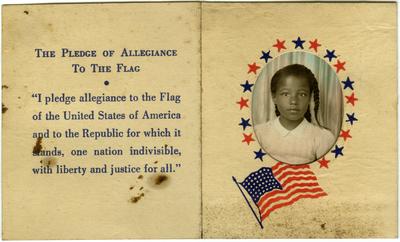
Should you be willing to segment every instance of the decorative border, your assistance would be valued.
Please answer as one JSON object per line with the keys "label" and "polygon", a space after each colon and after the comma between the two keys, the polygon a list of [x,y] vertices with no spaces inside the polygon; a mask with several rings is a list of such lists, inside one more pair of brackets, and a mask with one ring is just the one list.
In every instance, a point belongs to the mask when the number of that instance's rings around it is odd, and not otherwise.
{"label": "decorative border", "polygon": [[[249,132],[246,132],[248,127],[252,127],[249,116],[252,115],[245,109],[249,109],[249,102],[250,98],[245,94],[251,93],[255,80],[251,83],[248,81],[257,77],[257,72],[261,67],[262,64],[257,62],[264,60],[266,65],[269,60],[275,58],[270,54],[274,50],[276,54],[291,51],[285,45],[286,40],[276,39],[276,43],[267,51],[261,50],[262,56],[251,64],[248,64],[247,74],[249,74],[249,78],[239,85],[243,91],[239,101],[236,102],[242,112],[246,111],[245,116],[246,118],[241,117],[241,122],[237,125],[242,126],[243,139],[241,142],[249,145],[256,140],[253,137],[253,131]],[[318,164],[319,162],[319,168],[329,168],[329,163],[334,160],[344,155],[344,144],[349,141],[347,140],[352,138],[350,131],[354,123],[358,121],[358,120],[353,109],[359,99],[355,95],[354,86],[355,82],[348,76],[341,82],[343,85],[343,90],[344,100],[346,104],[345,111],[346,121],[342,124],[342,128],[338,139],[333,150],[316,162],[309,165]],[[346,61],[341,60],[339,59],[335,49],[326,49],[326,54],[318,50],[323,47],[318,41],[317,39],[307,41],[309,42],[308,51],[322,58],[327,60],[331,67],[336,69],[337,74],[346,72]],[[306,40],[302,40],[299,35],[296,39],[291,41],[290,45],[294,47],[293,49],[296,50],[304,51]],[[259,150],[253,151],[255,155],[254,159],[262,162],[265,154],[260,147]],[[342,137],[343,142],[340,142]]]}

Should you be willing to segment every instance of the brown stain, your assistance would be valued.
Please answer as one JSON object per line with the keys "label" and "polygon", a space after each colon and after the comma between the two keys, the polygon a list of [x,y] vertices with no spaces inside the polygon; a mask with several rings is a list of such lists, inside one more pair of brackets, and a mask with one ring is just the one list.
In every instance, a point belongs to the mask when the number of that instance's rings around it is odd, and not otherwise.
{"label": "brown stain", "polygon": [[35,154],[39,154],[43,147],[42,148],[41,142],[42,144],[42,140],[43,138],[42,137],[38,137],[36,141],[35,146],[34,145],[32,153]]}
{"label": "brown stain", "polygon": [[133,203],[137,203],[143,196],[144,198],[144,193],[141,193],[141,194],[137,196],[131,197],[130,202]]}
{"label": "brown stain", "polygon": [[57,163],[57,159],[54,157],[47,157],[43,159],[40,162],[42,165],[50,167],[54,167]]}
{"label": "brown stain", "polygon": [[334,238],[337,239],[348,238],[348,234],[347,234],[346,230],[340,228],[336,228],[334,231]]}
{"label": "brown stain", "polygon": [[150,186],[157,189],[161,189],[167,187],[171,180],[169,176],[162,174],[154,174],[153,176],[149,177],[149,179],[147,181]]}
{"label": "brown stain", "polygon": [[168,177],[165,175],[158,175],[155,179],[154,184],[156,185],[160,185],[164,182],[168,180]]}
{"label": "brown stain", "polygon": [[190,44],[191,42],[191,40],[185,40],[184,43],[186,44]]}
{"label": "brown stain", "polygon": [[2,89],[7,89],[10,88],[6,85],[2,85]]}
{"label": "brown stain", "polygon": [[16,98],[21,99],[21,97],[19,96]]}
{"label": "brown stain", "polygon": [[139,179],[143,179],[143,175],[139,175],[138,178]]}
{"label": "brown stain", "polygon": [[[241,200],[241,197],[226,200],[222,203],[205,204],[202,211],[204,218],[203,233],[205,239],[218,237],[241,238],[263,238],[268,237],[272,239],[307,238],[316,238],[320,239],[325,238],[377,238],[388,237],[387,227],[383,225],[381,221],[386,217],[382,213],[385,209],[385,204],[379,201],[374,202],[362,203],[355,201],[351,202],[329,201],[325,198],[315,199],[306,199],[301,202],[294,203],[293,205],[276,210],[270,215],[270,219],[263,221],[265,228],[269,228],[268,235],[258,225],[254,218],[250,217],[251,213],[247,207],[247,204]],[[254,222],[250,222],[232,226],[226,226],[231,220],[240,221],[245,217],[247,217]],[[321,230],[321,224],[325,224],[325,230]],[[231,211],[235,211],[234,215]]]}
{"label": "brown stain", "polygon": [[25,10],[22,12],[27,15],[29,15],[29,11]]}
{"label": "brown stain", "polygon": [[2,113],[5,113],[8,109],[3,103],[2,106]]}
{"label": "brown stain", "polygon": [[140,190],[143,190],[144,187],[140,187],[139,191]]}
{"label": "brown stain", "polygon": [[134,196],[136,197],[132,197],[130,200],[131,203],[136,203],[141,199],[140,195],[139,197]]}
{"label": "brown stain", "polygon": [[154,164],[157,164],[158,162],[159,161],[155,161]]}
{"label": "brown stain", "polygon": [[131,190],[135,187],[133,186],[132,186],[128,189]]}
{"label": "brown stain", "polygon": [[53,32],[53,24],[49,23],[47,25],[48,30],[51,32]]}
{"label": "brown stain", "polygon": [[323,230],[327,229],[325,227],[326,223],[324,223],[320,225],[322,230]]}

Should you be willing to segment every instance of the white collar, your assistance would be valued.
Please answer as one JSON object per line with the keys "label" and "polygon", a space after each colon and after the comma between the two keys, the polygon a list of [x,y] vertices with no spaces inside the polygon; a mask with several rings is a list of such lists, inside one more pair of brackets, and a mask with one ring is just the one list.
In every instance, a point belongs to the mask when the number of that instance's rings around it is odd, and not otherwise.
{"label": "white collar", "polygon": [[304,129],[308,122],[305,118],[302,121],[297,127],[292,130],[288,130],[283,126],[282,125],[279,120],[279,117],[275,119],[273,125],[274,123],[274,128],[277,130],[280,135],[284,137],[290,134],[302,133],[303,129]]}

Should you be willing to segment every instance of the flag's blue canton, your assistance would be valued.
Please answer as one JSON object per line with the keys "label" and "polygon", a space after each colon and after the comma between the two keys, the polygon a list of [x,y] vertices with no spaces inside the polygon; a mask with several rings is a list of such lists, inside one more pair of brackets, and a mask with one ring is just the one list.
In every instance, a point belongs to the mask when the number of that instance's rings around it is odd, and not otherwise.
{"label": "flag's blue canton", "polygon": [[282,187],[281,184],[277,181],[273,175],[272,170],[273,169],[269,168],[265,167],[261,168],[257,171],[252,173],[248,176],[245,179],[241,184],[246,190],[249,194],[254,202],[257,203],[262,196],[266,193],[271,191],[275,189],[280,189],[281,191]]}

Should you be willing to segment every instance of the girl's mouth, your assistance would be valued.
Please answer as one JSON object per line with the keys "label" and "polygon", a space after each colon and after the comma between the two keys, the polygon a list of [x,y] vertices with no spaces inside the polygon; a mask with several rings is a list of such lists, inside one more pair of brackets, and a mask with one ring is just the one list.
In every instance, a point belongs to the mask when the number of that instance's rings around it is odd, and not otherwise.
{"label": "girl's mouth", "polygon": [[296,113],[300,111],[300,110],[295,108],[291,108],[287,110],[292,113]]}

